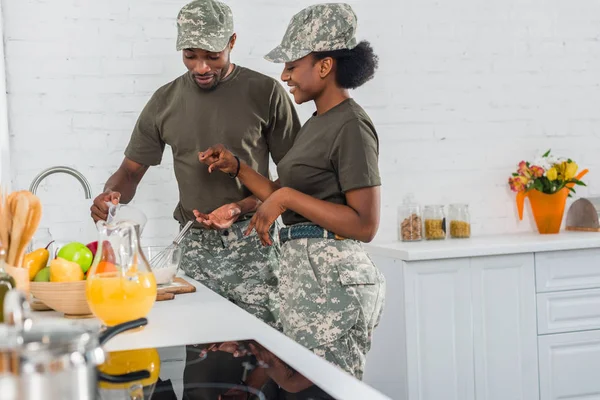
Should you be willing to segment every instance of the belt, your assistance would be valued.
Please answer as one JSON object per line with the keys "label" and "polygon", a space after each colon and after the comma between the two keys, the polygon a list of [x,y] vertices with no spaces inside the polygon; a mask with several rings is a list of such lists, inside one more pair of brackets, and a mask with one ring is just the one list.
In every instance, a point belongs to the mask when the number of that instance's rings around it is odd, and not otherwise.
{"label": "belt", "polygon": [[344,240],[345,238],[340,236],[321,227],[316,225],[301,224],[303,225],[294,225],[289,227],[285,227],[279,230],[279,235],[280,243],[282,244],[290,240],[308,238],[320,238],[327,239]]}

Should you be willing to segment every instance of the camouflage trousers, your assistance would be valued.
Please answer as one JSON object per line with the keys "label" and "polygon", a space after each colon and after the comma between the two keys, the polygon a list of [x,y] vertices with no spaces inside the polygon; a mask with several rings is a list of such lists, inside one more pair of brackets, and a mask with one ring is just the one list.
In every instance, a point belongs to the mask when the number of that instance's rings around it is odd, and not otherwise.
{"label": "camouflage trousers", "polygon": [[373,263],[358,241],[352,240],[312,239],[298,239],[288,241],[283,244],[280,262],[280,315],[284,333],[305,347],[358,378],[362,379],[367,354],[370,349],[372,334],[380,320],[385,300],[385,278]]}
{"label": "camouflage trousers", "polygon": [[281,330],[279,319],[279,303],[277,290],[279,277],[279,257],[280,249],[278,239],[277,228],[273,226],[271,234],[274,239],[274,246],[263,246],[255,232],[247,237],[243,235],[249,223],[249,220],[234,223],[230,228],[223,230],[192,229],[181,243],[183,250],[181,265],[186,275],[200,282],[215,292],[231,301],[243,309],[275,328]]}

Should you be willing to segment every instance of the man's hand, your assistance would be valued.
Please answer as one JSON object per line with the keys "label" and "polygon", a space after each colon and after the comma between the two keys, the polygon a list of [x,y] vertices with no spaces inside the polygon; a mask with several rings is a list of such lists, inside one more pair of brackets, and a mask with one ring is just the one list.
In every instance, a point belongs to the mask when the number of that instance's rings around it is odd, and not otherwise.
{"label": "man's hand", "polygon": [[118,204],[121,197],[121,193],[109,190],[108,190],[103,193],[97,196],[94,200],[93,204],[90,209],[92,217],[95,223],[100,220],[106,220],[108,215],[108,211],[109,207],[106,203]]}
{"label": "man's hand", "polygon": [[238,171],[238,160],[236,160],[235,156],[221,144],[217,144],[198,154],[199,161],[207,165],[209,173],[211,173],[217,169],[225,173],[234,174]]}
{"label": "man's hand", "polygon": [[193,210],[196,220],[206,228],[220,230],[229,228],[232,224],[236,222],[242,211],[241,206],[237,203],[231,203],[220,207],[208,214],[201,213],[197,210]]}

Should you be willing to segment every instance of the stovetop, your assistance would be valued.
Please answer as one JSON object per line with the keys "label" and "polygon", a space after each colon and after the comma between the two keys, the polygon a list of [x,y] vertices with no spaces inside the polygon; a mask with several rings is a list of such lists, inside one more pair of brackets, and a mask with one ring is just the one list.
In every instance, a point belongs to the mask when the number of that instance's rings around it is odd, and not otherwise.
{"label": "stovetop", "polygon": [[[144,369],[151,371],[151,377],[142,381],[131,382],[123,384],[108,384],[102,381],[98,385],[98,400],[124,399],[147,400],[240,400],[244,399],[277,400],[316,400],[335,399],[322,389],[315,385],[296,393],[290,393],[295,390],[287,386],[290,381],[300,377],[293,367],[284,363],[260,343],[253,340],[222,343],[208,343],[107,353],[107,363],[98,369],[108,373],[119,374]],[[288,392],[266,374],[267,366],[278,371],[279,376],[285,376],[287,383],[278,378],[279,382],[290,391]]]}

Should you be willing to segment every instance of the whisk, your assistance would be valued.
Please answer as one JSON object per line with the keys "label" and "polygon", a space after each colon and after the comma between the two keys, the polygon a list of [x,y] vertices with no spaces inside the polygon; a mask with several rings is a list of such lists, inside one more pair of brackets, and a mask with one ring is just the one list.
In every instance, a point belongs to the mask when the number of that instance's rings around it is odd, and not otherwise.
{"label": "whisk", "polygon": [[149,261],[152,269],[162,269],[167,268],[173,265],[174,254],[178,254],[177,259],[175,264],[179,265],[180,253],[178,250],[180,249],[180,243],[183,239],[193,224],[194,221],[188,221],[170,245],[166,248],[151,258]]}

